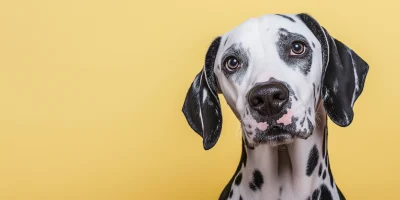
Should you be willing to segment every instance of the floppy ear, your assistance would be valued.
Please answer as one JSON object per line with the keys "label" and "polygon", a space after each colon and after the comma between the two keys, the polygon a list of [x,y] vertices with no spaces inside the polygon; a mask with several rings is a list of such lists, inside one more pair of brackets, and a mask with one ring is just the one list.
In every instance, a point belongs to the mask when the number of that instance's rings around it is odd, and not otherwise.
{"label": "floppy ear", "polygon": [[354,115],[353,110],[353,105],[361,93],[362,92],[369,67],[367,63],[352,50],[342,43],[329,35],[329,34],[317,21],[307,14],[302,14],[297,15],[314,34],[321,43],[323,62],[322,88],[321,91],[324,107],[328,115],[333,122],[340,126],[345,127],[351,124]]}
{"label": "floppy ear", "polygon": [[217,84],[214,72],[214,65],[221,38],[217,37],[211,44],[207,52],[204,66],[200,73],[196,76],[192,84],[187,93],[182,110],[185,116],[187,121],[193,130],[203,137],[203,145],[205,150],[211,149],[215,145],[219,138],[221,132],[222,122],[222,117],[220,104],[217,91]]}

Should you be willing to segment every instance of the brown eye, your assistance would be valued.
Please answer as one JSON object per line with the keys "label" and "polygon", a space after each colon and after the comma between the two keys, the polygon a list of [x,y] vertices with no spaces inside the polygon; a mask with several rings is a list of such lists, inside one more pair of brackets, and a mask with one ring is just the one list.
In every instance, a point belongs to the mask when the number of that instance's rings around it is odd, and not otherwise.
{"label": "brown eye", "polygon": [[232,71],[237,69],[240,65],[239,60],[235,57],[231,56],[233,57],[228,57],[225,61],[225,65],[228,70]]}
{"label": "brown eye", "polygon": [[306,47],[303,42],[297,41],[296,41],[292,43],[290,55],[300,55],[304,53],[306,49]]}

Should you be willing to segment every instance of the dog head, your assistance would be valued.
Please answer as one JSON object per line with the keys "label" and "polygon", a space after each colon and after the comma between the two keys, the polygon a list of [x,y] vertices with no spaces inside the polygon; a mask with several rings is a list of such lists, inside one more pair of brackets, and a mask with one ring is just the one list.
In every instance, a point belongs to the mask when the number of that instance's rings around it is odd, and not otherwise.
{"label": "dog head", "polygon": [[203,144],[205,149],[211,149],[216,143],[220,135],[222,126],[222,117],[218,93],[222,93],[230,107],[241,123],[244,139],[248,145],[255,145],[264,143],[273,145],[288,144],[297,138],[306,139],[311,135],[316,125],[316,111],[319,106],[324,106],[326,112],[332,121],[342,127],[347,126],[353,121],[353,104],[362,92],[368,69],[368,64],[344,44],[330,36],[328,32],[314,19],[305,13],[295,15],[266,15],[259,18],[250,19],[222,36],[216,38],[209,47],[202,70],[195,78],[187,94],[183,107],[183,112],[189,124],[193,130],[203,137]]}

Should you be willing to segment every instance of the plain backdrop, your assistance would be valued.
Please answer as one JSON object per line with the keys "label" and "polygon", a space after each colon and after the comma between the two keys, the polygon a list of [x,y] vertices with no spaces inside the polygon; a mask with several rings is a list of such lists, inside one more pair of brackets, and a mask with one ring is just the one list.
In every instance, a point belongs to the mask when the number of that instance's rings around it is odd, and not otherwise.
{"label": "plain backdrop", "polygon": [[329,121],[329,150],[333,173],[338,185],[349,200],[397,199],[400,194],[399,186],[400,154],[399,108],[400,52],[399,3],[395,0],[366,1],[346,0],[325,1],[317,0],[297,1],[245,0],[161,0],[157,1],[117,0],[0,0],[0,200],[110,200],[159,199],[193,200],[216,199],[234,172],[239,161],[241,149],[240,129],[239,124],[223,99],[222,102],[224,122],[221,138],[215,147],[208,151],[203,150],[201,138],[191,130],[180,111],[189,85],[202,66],[207,48],[214,38],[226,32],[250,18],[270,13],[294,13],[307,12],[313,16],[335,37],[350,47],[369,63],[370,69],[363,93],[355,104],[355,119],[348,128],[340,128]]}

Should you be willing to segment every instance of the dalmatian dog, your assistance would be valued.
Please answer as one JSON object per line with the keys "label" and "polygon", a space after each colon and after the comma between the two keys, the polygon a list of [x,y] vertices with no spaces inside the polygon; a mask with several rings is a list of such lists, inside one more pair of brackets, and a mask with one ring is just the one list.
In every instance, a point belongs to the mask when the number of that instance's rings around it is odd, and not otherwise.
{"label": "dalmatian dog", "polygon": [[352,123],[353,117],[353,106],[363,89],[369,65],[345,44],[334,38],[310,15],[302,13],[289,15],[273,14],[250,19],[223,35],[216,38],[211,44],[206,54],[204,66],[189,88],[182,110],[190,127],[203,138],[203,145],[205,150],[211,149],[219,139],[222,125],[222,116],[218,94],[222,94],[240,122],[242,131],[242,155],[236,171],[220,195],[219,200],[339,200],[346,199],[336,184],[330,168],[327,146],[327,115],[338,126],[345,127]]}

